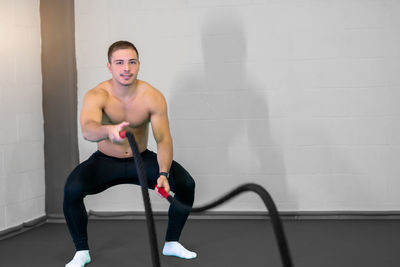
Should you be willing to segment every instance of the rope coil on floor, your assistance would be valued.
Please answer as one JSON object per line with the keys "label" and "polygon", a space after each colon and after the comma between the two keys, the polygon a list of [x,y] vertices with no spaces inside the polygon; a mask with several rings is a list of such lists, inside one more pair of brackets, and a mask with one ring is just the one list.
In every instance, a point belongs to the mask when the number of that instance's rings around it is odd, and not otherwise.
{"label": "rope coil on floor", "polygon": [[[284,267],[291,267],[293,266],[286,237],[284,231],[282,222],[275,204],[272,198],[265,188],[257,184],[249,183],[240,186],[226,194],[217,200],[203,206],[191,208],[178,201],[163,190],[163,188],[157,188],[158,192],[162,195],[169,201],[171,205],[194,212],[201,212],[215,207],[246,191],[251,191],[257,194],[263,201],[266,207],[269,212],[275,235],[277,241],[282,262]],[[157,242],[155,226],[148,190],[148,185],[141,156],[138,150],[135,139],[132,133],[128,132],[120,132],[121,137],[127,137],[132,150],[135,164],[138,171],[138,176],[142,190],[142,194],[145,208],[146,218],[150,242],[153,267],[160,267],[160,261]]]}

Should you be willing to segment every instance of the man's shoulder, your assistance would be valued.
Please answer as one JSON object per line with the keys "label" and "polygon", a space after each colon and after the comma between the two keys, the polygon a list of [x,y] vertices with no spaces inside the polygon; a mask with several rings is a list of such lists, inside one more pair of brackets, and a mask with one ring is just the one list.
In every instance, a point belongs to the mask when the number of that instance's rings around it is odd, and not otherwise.
{"label": "man's shoulder", "polygon": [[161,111],[165,110],[167,104],[164,96],[161,91],[149,84],[145,82],[144,82],[142,91],[144,97],[142,98],[146,101],[144,101],[149,109],[151,113],[157,113]]}
{"label": "man's shoulder", "polygon": [[145,81],[141,80],[137,80],[138,84],[138,86],[142,92],[147,93],[149,93],[157,89],[154,88],[156,87],[154,87],[149,83]]}
{"label": "man's shoulder", "polygon": [[163,94],[156,88],[150,84],[144,81],[139,80],[140,84],[139,85],[143,94],[152,99],[154,98],[158,98],[163,97]]}
{"label": "man's shoulder", "polygon": [[86,94],[87,96],[93,98],[91,97],[100,98],[104,98],[108,97],[109,93],[109,92],[107,89],[109,85],[107,84],[107,80],[106,82],[101,83],[95,87],[89,90]]}

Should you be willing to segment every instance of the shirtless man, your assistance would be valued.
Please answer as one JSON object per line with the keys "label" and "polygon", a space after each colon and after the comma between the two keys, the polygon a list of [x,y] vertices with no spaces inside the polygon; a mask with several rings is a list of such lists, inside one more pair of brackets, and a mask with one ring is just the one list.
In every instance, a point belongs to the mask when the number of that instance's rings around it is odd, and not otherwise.
{"label": "shirtless man", "polygon": [[[184,168],[172,159],[173,155],[172,140],[169,128],[166,102],[162,93],[147,83],[137,79],[140,64],[138,52],[133,44],[126,41],[118,41],[110,46],[108,53],[108,60],[107,67],[112,75],[111,79],[101,83],[86,93],[83,103],[80,120],[83,136],[87,141],[97,142],[98,150],[87,160],[78,165],[69,176],[65,185],[63,206],[65,218],[76,249],[76,254],[66,267],[82,267],[91,261],[89,251],[87,232],[87,214],[83,200],[86,195],[95,194],[115,185],[124,183],[139,184],[138,177],[133,161],[132,153],[127,139],[123,139],[119,136],[119,132],[128,126],[134,132],[139,151],[142,155],[149,187],[154,188],[156,184],[167,191],[172,190],[178,200],[189,206],[193,206],[195,184],[194,180]],[[168,226],[163,250],[163,254],[188,259],[195,258],[197,254],[186,249],[178,242],[181,232],[189,214],[170,205],[168,213]],[[157,154],[147,150],[149,124],[151,124],[154,137],[157,144]]]}

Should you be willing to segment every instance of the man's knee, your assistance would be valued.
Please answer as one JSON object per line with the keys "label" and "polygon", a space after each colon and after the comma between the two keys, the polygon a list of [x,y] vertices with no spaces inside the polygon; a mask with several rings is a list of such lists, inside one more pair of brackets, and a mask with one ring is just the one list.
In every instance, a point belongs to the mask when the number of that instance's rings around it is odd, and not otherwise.
{"label": "man's knee", "polygon": [[83,191],[81,187],[77,185],[67,183],[64,188],[64,202],[73,202],[84,198],[84,196]]}
{"label": "man's knee", "polygon": [[195,188],[196,184],[194,179],[189,175],[188,176],[186,180],[186,189],[188,193],[193,194],[194,194],[195,190]]}
{"label": "man's knee", "polygon": [[175,186],[173,190],[175,194],[175,198],[176,197],[187,205],[189,205],[193,204],[194,200],[195,190],[195,182],[194,180],[188,172],[184,171],[180,173],[179,177],[175,177]]}
{"label": "man's knee", "polygon": [[186,178],[185,181],[184,186],[181,191],[181,192],[178,193],[179,196],[178,197],[188,205],[192,205],[194,201],[195,193],[195,187],[196,185],[194,180],[189,174],[184,178]]}

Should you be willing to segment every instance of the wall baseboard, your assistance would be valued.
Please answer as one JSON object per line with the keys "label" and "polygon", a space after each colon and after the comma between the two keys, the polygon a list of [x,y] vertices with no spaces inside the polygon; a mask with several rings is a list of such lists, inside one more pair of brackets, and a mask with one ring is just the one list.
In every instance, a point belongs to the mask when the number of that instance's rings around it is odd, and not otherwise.
{"label": "wall baseboard", "polygon": [[5,229],[0,231],[0,240],[2,240],[22,233],[31,229],[39,226],[46,223],[47,221],[47,216],[45,215],[38,218],[28,221],[16,226]]}
{"label": "wall baseboard", "polygon": [[[280,212],[281,219],[284,220],[400,220],[400,211],[396,211],[322,211]],[[226,219],[228,220],[233,219],[237,220],[244,219],[242,220],[269,219],[269,216],[267,212],[246,212],[240,211],[236,212],[226,211],[210,211],[197,214],[192,214],[188,217],[195,220],[202,219]],[[92,210],[88,212],[89,220],[145,220],[145,215],[144,211],[133,212],[125,211],[121,212],[93,211]],[[156,210],[153,214],[155,219],[160,220],[167,219],[168,216],[166,211],[161,212]],[[64,222],[64,217],[61,215],[48,215],[48,222]]]}

